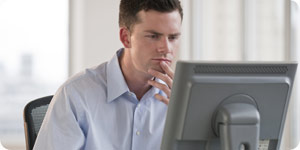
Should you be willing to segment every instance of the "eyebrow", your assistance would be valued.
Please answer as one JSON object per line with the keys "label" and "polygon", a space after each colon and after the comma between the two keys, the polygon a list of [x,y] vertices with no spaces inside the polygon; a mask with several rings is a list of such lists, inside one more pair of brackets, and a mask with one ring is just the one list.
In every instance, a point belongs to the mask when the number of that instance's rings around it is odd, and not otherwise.
{"label": "eyebrow", "polygon": [[[160,36],[164,34],[157,32],[153,30],[145,30],[147,31],[143,31],[145,32],[154,34],[159,35],[160,35]],[[175,33],[171,34],[168,35],[172,36],[178,36],[182,34],[180,33]]]}

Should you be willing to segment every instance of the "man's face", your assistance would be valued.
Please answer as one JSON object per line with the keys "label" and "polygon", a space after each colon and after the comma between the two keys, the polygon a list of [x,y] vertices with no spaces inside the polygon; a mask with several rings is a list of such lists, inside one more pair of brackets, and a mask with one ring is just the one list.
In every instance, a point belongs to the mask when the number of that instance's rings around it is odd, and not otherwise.
{"label": "man's face", "polygon": [[133,65],[135,69],[142,72],[147,73],[148,69],[153,69],[162,72],[164,72],[160,66],[161,60],[169,65],[171,65],[173,59],[175,54],[179,47],[179,41],[181,25],[181,18],[179,12],[175,11],[167,13],[163,13],[151,10],[147,11],[139,11],[138,15],[140,22],[134,25],[131,31],[130,36],[131,45],[130,48],[130,53]]}

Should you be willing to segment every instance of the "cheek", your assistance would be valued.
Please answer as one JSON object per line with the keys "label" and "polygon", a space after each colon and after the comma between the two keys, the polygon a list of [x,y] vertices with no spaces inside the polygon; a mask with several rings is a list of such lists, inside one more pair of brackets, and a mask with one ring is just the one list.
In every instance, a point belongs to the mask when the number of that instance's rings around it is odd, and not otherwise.
{"label": "cheek", "polygon": [[144,48],[148,49],[155,48],[157,44],[155,41],[151,41],[147,39],[144,39],[140,40],[140,45]]}
{"label": "cheek", "polygon": [[144,46],[139,46],[141,47],[136,47],[133,49],[132,50],[132,54],[133,58],[132,56],[133,61],[137,64],[135,65],[144,65],[148,61],[150,57],[149,58],[150,54],[148,52],[147,54],[147,49],[145,48],[142,47]]}
{"label": "cheek", "polygon": [[142,54],[138,54],[140,55],[144,55],[143,54],[144,53],[147,53],[149,48],[150,50],[153,46],[153,44],[146,40],[142,38],[135,38],[132,42],[132,48],[135,49],[136,54],[137,53],[142,53]]}
{"label": "cheek", "polygon": [[133,46],[135,47],[133,47],[138,55],[144,57],[144,58],[151,57],[152,54],[153,56],[156,52],[156,44],[152,42],[146,41],[148,40],[144,40],[140,39],[142,40],[137,40],[135,44]]}
{"label": "cheek", "polygon": [[174,56],[176,56],[179,50],[180,45],[179,42],[175,42],[177,43],[173,43],[171,48],[172,50],[171,54]]}

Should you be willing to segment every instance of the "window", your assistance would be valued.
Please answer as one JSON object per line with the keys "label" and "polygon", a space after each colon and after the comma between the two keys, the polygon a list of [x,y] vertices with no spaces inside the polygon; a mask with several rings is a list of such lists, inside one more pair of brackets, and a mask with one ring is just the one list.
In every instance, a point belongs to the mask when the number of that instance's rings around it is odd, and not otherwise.
{"label": "window", "polygon": [[21,0],[0,0],[0,108],[0,141],[7,149],[25,149],[25,140],[23,124],[23,110],[25,105],[30,101],[39,97],[55,94],[58,87],[66,80],[68,73],[68,1],[54,0],[29,0],[25,1]]}

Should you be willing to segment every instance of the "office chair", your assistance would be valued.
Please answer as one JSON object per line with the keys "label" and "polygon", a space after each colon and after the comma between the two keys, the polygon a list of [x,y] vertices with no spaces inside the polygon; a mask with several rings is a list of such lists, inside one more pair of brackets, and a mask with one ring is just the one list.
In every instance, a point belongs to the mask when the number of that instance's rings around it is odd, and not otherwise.
{"label": "office chair", "polygon": [[32,150],[37,136],[39,131],[45,115],[49,104],[50,103],[52,98],[53,98],[53,95],[52,95],[44,97],[40,98],[39,98],[30,102],[25,106],[23,114],[24,124],[25,135],[26,141],[26,150]]}

